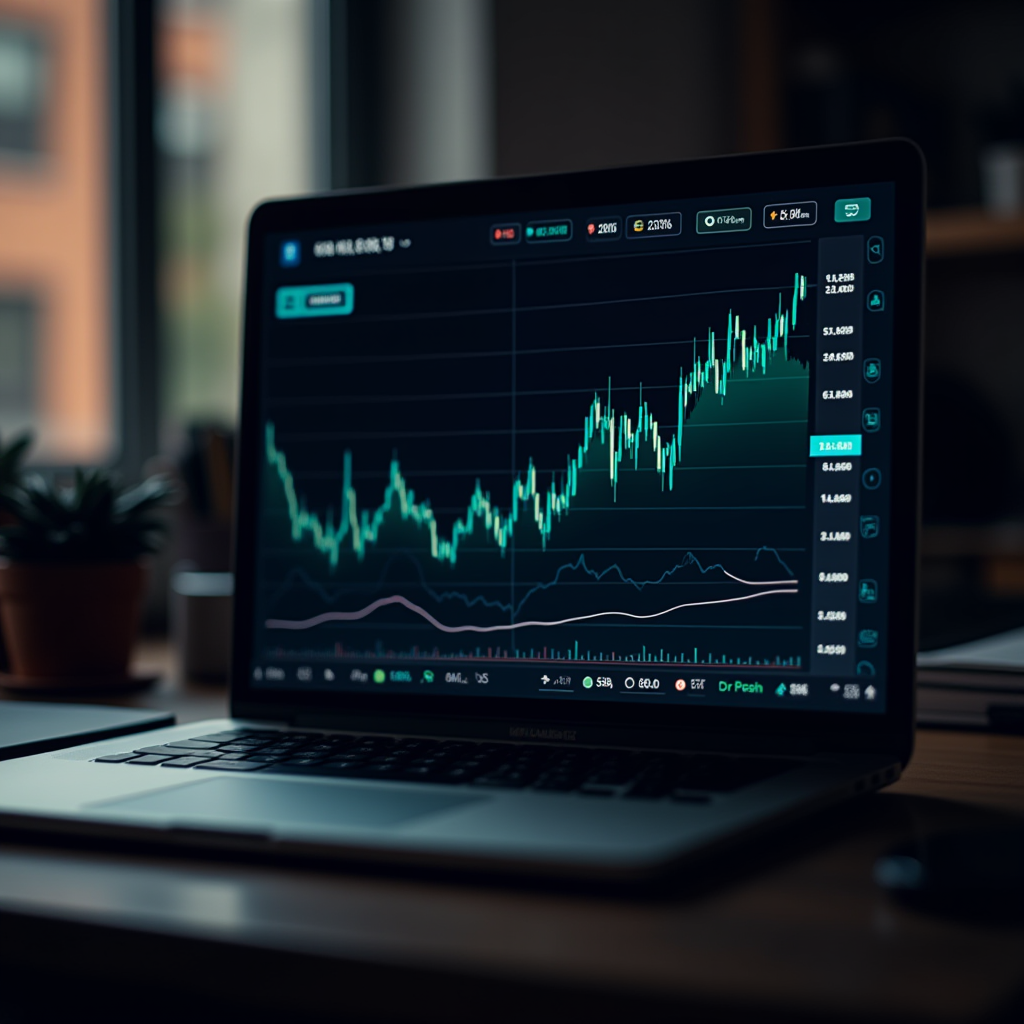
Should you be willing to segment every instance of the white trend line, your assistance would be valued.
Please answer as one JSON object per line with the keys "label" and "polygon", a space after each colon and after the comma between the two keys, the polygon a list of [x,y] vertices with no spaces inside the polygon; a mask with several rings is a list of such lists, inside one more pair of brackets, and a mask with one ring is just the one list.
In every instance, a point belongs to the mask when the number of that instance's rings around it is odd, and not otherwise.
{"label": "white trend line", "polygon": [[420,616],[437,629],[446,633],[472,632],[477,633],[508,632],[519,628],[536,627],[555,627],[607,616],[617,616],[637,620],[655,619],[685,608],[739,602],[776,594],[796,594],[798,589],[771,590],[730,598],[683,603],[651,614],[637,614],[624,611],[614,610],[550,621],[535,620],[489,626],[464,625],[460,626],[449,626],[442,623],[424,609],[401,595],[394,595],[378,599],[362,609],[350,612],[326,612],[305,620],[267,619],[264,626],[269,629],[304,630],[329,622],[346,622],[357,621],[367,617],[380,608],[395,605],[400,605]]}
{"label": "white trend line", "polygon": [[759,581],[750,581],[737,576],[724,569],[721,565],[716,566],[709,566],[709,570],[717,567],[728,577],[742,584],[749,586],[796,586],[798,581],[792,579]]}

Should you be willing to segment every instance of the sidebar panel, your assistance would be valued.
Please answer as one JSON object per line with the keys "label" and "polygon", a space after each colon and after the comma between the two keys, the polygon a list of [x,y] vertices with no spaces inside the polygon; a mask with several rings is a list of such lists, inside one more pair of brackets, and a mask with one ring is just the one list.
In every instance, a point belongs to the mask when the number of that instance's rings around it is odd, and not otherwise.
{"label": "sidebar panel", "polygon": [[861,389],[864,237],[860,235],[824,238],[819,241],[817,323],[815,351],[817,390],[814,408],[814,430],[810,442],[810,454],[814,469],[814,519],[810,669],[815,674],[853,676],[856,664],[856,629],[859,502],[862,442],[861,427]]}

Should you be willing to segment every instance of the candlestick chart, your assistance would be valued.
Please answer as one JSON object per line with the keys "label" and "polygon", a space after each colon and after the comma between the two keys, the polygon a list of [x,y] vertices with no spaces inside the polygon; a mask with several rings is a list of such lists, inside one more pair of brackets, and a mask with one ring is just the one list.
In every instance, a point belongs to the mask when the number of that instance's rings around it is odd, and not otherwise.
{"label": "candlestick chart", "polygon": [[395,308],[395,280],[374,306],[376,281],[357,282],[365,317],[341,328],[318,324],[301,354],[282,338],[267,405],[263,441],[261,545],[264,553],[258,595],[267,649],[343,657],[763,665],[768,668],[801,666],[805,642],[808,360],[805,329],[814,294],[799,266],[780,272],[777,260],[750,260],[745,279],[730,288],[707,288],[716,270],[684,256],[659,259],[656,273],[623,275],[623,260],[607,260],[581,274],[578,261],[510,265],[404,280],[406,305]]}

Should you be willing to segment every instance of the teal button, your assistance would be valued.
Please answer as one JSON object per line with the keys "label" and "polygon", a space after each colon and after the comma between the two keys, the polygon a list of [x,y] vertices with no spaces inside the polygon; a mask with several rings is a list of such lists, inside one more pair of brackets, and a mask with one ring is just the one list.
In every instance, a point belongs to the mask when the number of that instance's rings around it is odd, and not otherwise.
{"label": "teal button", "polygon": [[275,312],[278,319],[307,318],[351,315],[354,308],[354,286],[348,283],[302,286],[291,286],[278,288],[275,294]]}
{"label": "teal button", "polygon": [[858,434],[851,434],[847,435],[811,435],[810,440],[810,457],[849,457],[860,456],[862,452],[862,436]]}
{"label": "teal button", "polygon": [[834,214],[834,220],[839,223],[851,221],[868,221],[871,217],[871,200],[868,196],[859,198],[843,199],[835,201]]}

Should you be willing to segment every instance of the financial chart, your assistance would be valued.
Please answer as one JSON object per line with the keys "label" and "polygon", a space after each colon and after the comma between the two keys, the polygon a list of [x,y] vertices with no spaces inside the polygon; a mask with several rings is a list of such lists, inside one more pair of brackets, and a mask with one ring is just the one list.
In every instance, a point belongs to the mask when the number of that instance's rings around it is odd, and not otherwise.
{"label": "financial chart", "polygon": [[[616,237],[604,245],[585,243],[586,216],[514,227],[516,245],[485,245],[509,226],[411,228],[347,241],[331,241],[330,257],[309,240],[305,265],[282,286],[265,353],[255,677],[323,685],[453,688],[505,696],[669,697],[714,689],[722,672],[757,676],[749,693],[765,696],[806,672],[815,635],[813,530],[817,493],[810,451],[814,430],[819,240],[787,234],[689,239]],[[290,287],[310,315],[283,316],[280,303]],[[647,223],[669,235],[684,219],[675,213]],[[465,249],[477,230],[481,249]]]}

